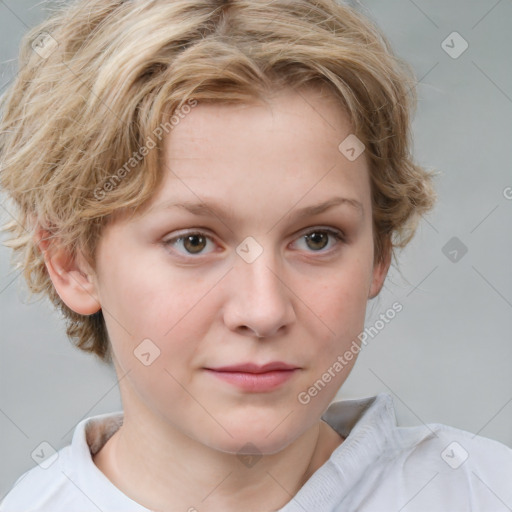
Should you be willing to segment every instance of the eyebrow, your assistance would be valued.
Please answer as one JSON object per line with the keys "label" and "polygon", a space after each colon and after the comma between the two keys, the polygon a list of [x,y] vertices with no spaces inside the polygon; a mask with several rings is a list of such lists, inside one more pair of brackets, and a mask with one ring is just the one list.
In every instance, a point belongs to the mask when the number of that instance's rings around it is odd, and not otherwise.
{"label": "eyebrow", "polygon": [[[222,205],[214,202],[197,202],[169,200],[153,206],[148,213],[175,208],[181,208],[196,216],[215,216],[222,219],[230,219],[234,215]],[[336,196],[329,199],[321,203],[297,209],[292,208],[289,213],[298,220],[320,214],[336,206],[345,205],[356,211],[362,218],[364,215],[364,210],[361,202],[355,199]]]}

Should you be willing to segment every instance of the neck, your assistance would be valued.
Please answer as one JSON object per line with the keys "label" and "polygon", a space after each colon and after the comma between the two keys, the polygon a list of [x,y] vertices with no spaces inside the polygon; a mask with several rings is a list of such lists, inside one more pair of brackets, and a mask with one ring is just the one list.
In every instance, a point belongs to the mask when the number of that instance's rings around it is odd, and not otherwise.
{"label": "neck", "polygon": [[148,509],[160,512],[173,512],[177,510],[200,510],[229,512],[239,510],[242,503],[245,511],[277,510],[288,503],[309,478],[329,457],[332,451],[344,440],[328,425],[321,420],[278,453],[262,456],[257,460],[246,459],[210,448],[174,429],[141,421],[139,414],[131,414],[125,410],[124,425],[114,434],[94,458],[95,465],[125,494]]}

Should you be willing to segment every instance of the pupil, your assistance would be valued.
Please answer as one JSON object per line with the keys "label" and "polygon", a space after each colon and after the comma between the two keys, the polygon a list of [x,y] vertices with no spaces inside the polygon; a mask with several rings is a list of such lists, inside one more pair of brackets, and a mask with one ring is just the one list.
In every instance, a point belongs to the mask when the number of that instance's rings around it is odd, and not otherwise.
{"label": "pupil", "polygon": [[[205,237],[198,235],[190,235],[185,238],[184,244],[188,252],[194,253],[197,253],[201,251],[204,247]],[[194,244],[194,240],[200,240],[200,242]]]}
{"label": "pupil", "polygon": [[306,235],[306,240],[311,241],[315,244],[319,243],[321,247],[315,246],[317,247],[313,246],[312,248],[321,249],[325,247],[327,242],[327,238],[324,233],[320,233],[316,232],[311,235]]}

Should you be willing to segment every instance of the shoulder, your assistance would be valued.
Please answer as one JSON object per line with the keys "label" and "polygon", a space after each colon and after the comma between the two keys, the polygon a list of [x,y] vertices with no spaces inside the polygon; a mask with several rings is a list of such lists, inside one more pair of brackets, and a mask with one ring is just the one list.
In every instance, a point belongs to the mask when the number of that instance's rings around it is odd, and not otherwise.
{"label": "shoulder", "polygon": [[437,510],[487,512],[511,512],[512,505],[512,449],[497,441],[446,425],[435,423],[409,427],[397,426],[392,397],[383,393],[374,397],[335,403],[324,417],[340,434],[349,433],[345,440],[331,456],[331,468],[327,467],[322,475],[324,480],[336,481],[339,507],[334,510],[359,510],[367,512],[384,512],[402,510],[409,512],[430,512]]}
{"label": "shoulder", "polygon": [[400,481],[398,486],[403,494],[403,501],[412,500],[406,510],[427,510],[432,507],[441,506],[447,510],[502,511],[510,511],[512,504],[512,449],[500,442],[443,424],[430,424],[419,427],[397,427],[392,434],[395,439],[390,445],[391,449],[389,454],[393,460],[392,465],[396,471]]}
{"label": "shoulder", "polygon": [[443,424],[434,423],[416,427],[397,427],[394,433],[396,437],[396,445],[404,447],[404,468],[413,467],[419,465],[442,469],[449,474],[457,474],[459,469],[463,469],[460,473],[481,473],[498,476],[505,472],[510,476],[512,472],[512,449],[500,442]]}
{"label": "shoulder", "polygon": [[[512,449],[501,442],[447,425],[436,423],[432,423],[419,427],[398,427],[397,432],[403,431],[407,436],[407,430],[412,429],[418,431],[422,430],[425,434],[419,440],[416,446],[416,451],[419,455],[423,449],[436,453],[441,449],[440,456],[444,462],[453,469],[460,467],[464,464],[482,466],[499,458],[507,467],[512,468]],[[490,467],[495,468],[494,462]]]}
{"label": "shoulder", "polygon": [[70,446],[66,446],[44,461],[44,465],[37,465],[19,477],[11,490],[0,504],[0,512],[18,512],[22,510],[26,512],[36,511],[40,512],[53,511],[75,510],[77,506],[84,506],[83,497],[78,496],[78,490],[73,487],[72,481],[68,475],[69,468]]}
{"label": "shoulder", "polygon": [[119,502],[126,506],[126,510],[138,510],[130,500],[120,493],[97,468],[94,464],[92,454],[96,453],[121,424],[123,418],[122,413],[117,412],[91,417],[83,420],[76,426],[71,444],[61,449],[19,477],[10,491],[0,504],[0,512],[68,512],[98,509],[102,500],[109,504]]}

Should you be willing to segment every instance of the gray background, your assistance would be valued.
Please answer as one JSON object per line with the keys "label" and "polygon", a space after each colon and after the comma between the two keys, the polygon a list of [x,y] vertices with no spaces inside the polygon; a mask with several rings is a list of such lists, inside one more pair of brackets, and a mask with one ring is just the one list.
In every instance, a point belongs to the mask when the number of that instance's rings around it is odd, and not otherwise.
{"label": "gray background", "polygon": [[[439,202],[433,213],[421,223],[414,241],[401,253],[401,274],[393,268],[381,296],[368,304],[367,325],[372,325],[396,300],[403,304],[403,310],[370,341],[338,397],[345,398],[368,396],[383,391],[392,394],[400,424],[444,423],[512,445],[512,271],[512,200],[506,198],[505,189],[512,186],[511,159],[512,122],[512,80],[510,63],[512,4],[510,0],[435,1],[431,0],[366,0],[356,4],[382,27],[397,53],[412,63],[419,81],[419,107],[414,121],[415,153],[420,164],[442,171],[437,183]],[[43,440],[58,449],[71,442],[73,428],[83,417],[121,409],[115,372],[70,346],[58,316],[47,302],[28,303],[23,281],[9,266],[9,252],[4,246],[0,250],[0,316],[1,320],[0,389],[0,499],[21,473],[35,465],[30,454]],[[0,93],[13,78],[16,67],[17,49],[21,35],[43,17],[42,6],[34,0],[0,0]],[[455,60],[440,45],[455,30],[470,44],[467,50]],[[454,236],[469,249],[456,263],[443,254],[443,247]],[[0,209],[1,221],[8,217],[4,204]]]}

